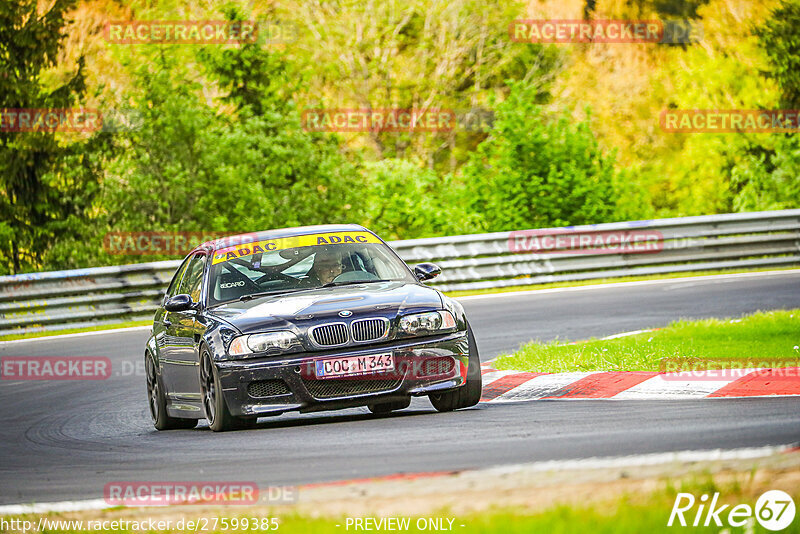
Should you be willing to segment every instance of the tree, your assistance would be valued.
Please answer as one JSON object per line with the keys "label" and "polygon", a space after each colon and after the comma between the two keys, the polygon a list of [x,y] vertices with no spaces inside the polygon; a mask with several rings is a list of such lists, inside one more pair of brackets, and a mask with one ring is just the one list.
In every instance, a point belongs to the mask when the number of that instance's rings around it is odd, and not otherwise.
{"label": "tree", "polygon": [[767,73],[768,77],[774,79],[782,91],[781,106],[787,109],[800,109],[800,0],[783,0],[773,12],[764,25],[756,28],[755,33],[759,38],[760,44],[770,61],[771,70]]}
{"label": "tree", "polygon": [[290,65],[279,52],[271,52],[254,42],[228,47],[212,47],[198,51],[195,62],[187,66],[184,58],[167,47],[144,51],[146,57],[134,58],[133,88],[126,97],[141,114],[141,127],[121,136],[121,145],[109,165],[103,200],[108,228],[119,231],[190,231],[236,233],[299,225],[361,221],[363,178],[341,152],[337,137],[304,131],[292,95],[293,76]]}
{"label": "tree", "polygon": [[[766,137],[752,136],[744,146],[739,156],[732,165],[731,176],[731,186],[734,193],[732,206],[738,211],[747,211],[795,208],[800,206],[800,143],[796,133],[775,133]],[[780,90],[780,107],[785,110],[800,110],[800,9],[800,0],[783,0],[771,14],[769,19],[755,30],[760,46],[769,59],[770,70],[764,74],[775,82]]]}
{"label": "tree", "polygon": [[[318,0],[304,0],[293,4],[288,16],[300,26],[299,41],[290,47],[297,59],[308,67],[311,92],[305,97],[309,107],[361,109],[446,109],[460,112],[486,106],[489,95],[507,92],[506,79],[523,79],[538,87],[537,102],[549,98],[549,87],[561,64],[562,55],[555,46],[509,42],[508,29],[510,22],[525,15],[523,2],[496,0],[380,0],[329,2]],[[463,163],[475,146],[487,136],[485,132],[457,128],[434,134],[372,131],[351,142],[367,142],[378,158],[400,158],[417,159],[429,167],[452,172]]]}
{"label": "tree", "polygon": [[[41,131],[24,132],[12,131],[7,127],[0,130],[0,269],[16,272],[40,266],[42,254],[61,236],[69,234],[84,220],[97,186],[98,166],[85,152],[86,145],[80,140],[72,140],[64,133]],[[85,91],[83,57],[79,59],[74,71],[63,76],[62,82],[54,86],[44,81],[43,74],[56,65],[64,37],[65,15],[75,4],[75,0],[56,0],[48,11],[39,13],[36,0],[6,0],[0,4],[0,112],[24,109],[68,109],[81,99]]]}
{"label": "tree", "polygon": [[389,158],[376,162],[368,162],[363,165],[366,178],[366,203],[365,224],[385,239],[407,239],[448,235],[467,234],[478,229],[478,217],[465,211],[458,201],[459,185],[449,176],[441,178],[432,170],[425,167],[421,162],[404,159]]}
{"label": "tree", "polygon": [[800,206],[800,180],[797,175],[800,170],[800,141],[795,134],[785,135],[777,134],[773,139],[774,146],[750,145],[750,150],[732,170],[732,185],[736,193],[733,206],[736,211],[755,211],[785,209],[793,209]]}
{"label": "tree", "polygon": [[497,117],[489,138],[483,142],[463,170],[470,211],[482,214],[486,231],[506,231],[527,228],[598,223],[619,219],[618,203],[626,200],[621,188],[620,178],[614,168],[614,157],[603,154],[587,122],[576,122],[564,111],[549,117],[532,97],[533,88],[524,82],[512,82],[509,96],[497,109]]}

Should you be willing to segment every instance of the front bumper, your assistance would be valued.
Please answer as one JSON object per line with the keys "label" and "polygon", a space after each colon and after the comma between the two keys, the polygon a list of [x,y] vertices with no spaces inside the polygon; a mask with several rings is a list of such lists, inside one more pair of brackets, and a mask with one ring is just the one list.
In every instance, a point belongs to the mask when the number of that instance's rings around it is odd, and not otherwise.
{"label": "front bumper", "polygon": [[[467,333],[463,331],[449,334],[370,345],[363,345],[335,350],[268,357],[250,360],[216,361],[224,397],[233,416],[275,415],[292,410],[313,411],[338,409],[398,400],[412,396],[419,396],[455,388],[465,384],[469,355]],[[373,373],[350,377],[317,379],[313,371],[316,360],[346,356],[366,356],[387,353],[394,355],[395,371]]]}

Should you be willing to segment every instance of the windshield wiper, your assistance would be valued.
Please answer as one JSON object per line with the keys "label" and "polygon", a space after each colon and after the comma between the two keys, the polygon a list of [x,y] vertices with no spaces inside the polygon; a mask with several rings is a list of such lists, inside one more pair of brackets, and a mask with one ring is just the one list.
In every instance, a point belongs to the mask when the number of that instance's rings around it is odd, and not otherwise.
{"label": "windshield wiper", "polygon": [[[379,280],[350,281],[342,282],[330,282],[321,286],[314,287],[272,291],[256,293],[244,295],[238,298],[238,301],[243,302],[249,301],[259,297],[282,294],[287,294],[304,291],[308,291],[316,289],[368,283],[387,282],[392,280],[377,279]],[[234,301],[227,301],[210,306],[208,307],[211,308],[223,305]]]}
{"label": "windshield wiper", "polygon": [[242,302],[248,301],[259,297],[272,295],[292,293],[305,290],[305,288],[299,288],[301,289],[278,290],[249,294],[241,296],[238,300]]}
{"label": "windshield wiper", "polygon": [[318,287],[324,288],[335,287],[349,285],[353,285],[369,283],[388,282],[392,280],[380,279],[374,280],[349,281],[337,282],[333,281],[320,286]]}

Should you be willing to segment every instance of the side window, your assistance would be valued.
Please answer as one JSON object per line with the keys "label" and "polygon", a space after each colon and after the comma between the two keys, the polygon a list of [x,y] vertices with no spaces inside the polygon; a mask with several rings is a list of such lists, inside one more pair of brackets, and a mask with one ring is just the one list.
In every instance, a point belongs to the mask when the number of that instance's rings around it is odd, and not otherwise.
{"label": "side window", "polygon": [[178,286],[189,263],[189,260],[187,259],[180,265],[172,279],[165,294],[167,298],[171,297],[177,294],[177,290]]}
{"label": "side window", "polygon": [[191,260],[182,281],[180,285],[179,294],[189,294],[194,302],[200,301],[201,286],[206,255],[202,254],[196,254]]}

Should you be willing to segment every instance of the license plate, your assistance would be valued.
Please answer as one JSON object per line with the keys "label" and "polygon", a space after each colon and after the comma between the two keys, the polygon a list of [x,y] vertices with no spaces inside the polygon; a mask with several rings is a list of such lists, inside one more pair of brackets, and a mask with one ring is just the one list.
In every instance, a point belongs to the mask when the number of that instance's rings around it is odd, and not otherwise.
{"label": "license plate", "polygon": [[390,370],[394,370],[394,361],[392,353],[385,353],[363,356],[353,356],[316,360],[315,365],[316,376],[319,378],[326,378],[358,375]]}

